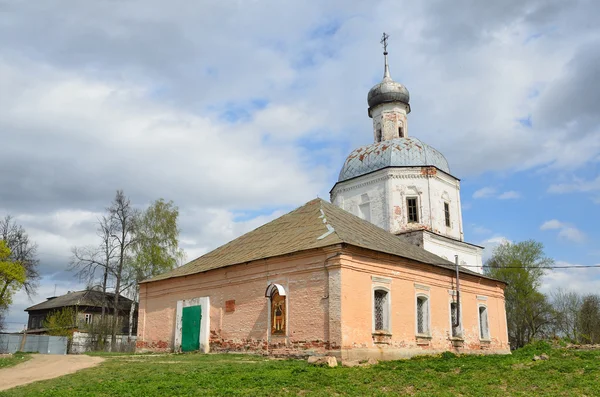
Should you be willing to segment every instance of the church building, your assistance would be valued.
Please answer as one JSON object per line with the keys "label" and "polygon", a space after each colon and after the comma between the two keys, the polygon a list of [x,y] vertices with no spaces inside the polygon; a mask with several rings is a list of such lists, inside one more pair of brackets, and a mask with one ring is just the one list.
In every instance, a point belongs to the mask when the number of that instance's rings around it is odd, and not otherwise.
{"label": "church building", "polygon": [[464,241],[458,179],[451,174],[447,161],[438,150],[409,135],[407,116],[410,112],[409,93],[405,86],[391,79],[387,57],[387,38],[384,34],[384,79],[368,92],[368,114],[373,120],[373,144],[358,148],[349,155],[331,192],[331,202],[316,199],[180,267],[141,283],[137,346],[139,351],[190,351],[217,352],[234,351],[288,356],[333,355],[344,360],[373,358],[394,359],[446,351],[465,353],[509,353],[504,295],[505,283],[485,276],[482,271],[481,247]]}

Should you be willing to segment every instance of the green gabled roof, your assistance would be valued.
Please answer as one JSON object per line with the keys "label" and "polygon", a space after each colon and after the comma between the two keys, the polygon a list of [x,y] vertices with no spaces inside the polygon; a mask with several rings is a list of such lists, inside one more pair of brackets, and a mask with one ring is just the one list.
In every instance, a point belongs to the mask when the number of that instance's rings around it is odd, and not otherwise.
{"label": "green gabled roof", "polygon": [[[149,282],[190,275],[237,264],[343,243],[375,251],[386,253],[453,270],[454,264],[421,248],[406,242],[394,235],[336,206],[321,199],[314,199],[302,206],[254,230],[249,232],[210,252],[178,268],[144,281]],[[482,277],[482,275],[462,268],[461,272]]]}

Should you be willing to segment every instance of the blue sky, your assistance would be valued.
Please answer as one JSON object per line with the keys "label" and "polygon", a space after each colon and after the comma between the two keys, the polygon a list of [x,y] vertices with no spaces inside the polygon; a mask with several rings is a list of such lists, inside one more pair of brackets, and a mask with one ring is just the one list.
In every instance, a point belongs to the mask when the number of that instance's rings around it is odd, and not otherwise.
{"label": "blue sky", "polygon": [[[600,31],[595,20],[599,6],[586,1],[508,0],[490,3],[427,1],[311,1],[283,4],[273,1],[242,2],[129,0],[118,4],[84,2],[47,8],[42,3],[18,2],[2,7],[0,31],[0,127],[3,150],[1,184],[0,215],[12,214],[38,244],[42,279],[38,295],[31,300],[19,292],[7,319],[15,330],[27,320],[22,309],[55,293],[83,287],[67,270],[71,247],[94,244],[94,222],[120,188],[141,208],[159,197],[174,201],[181,210],[181,242],[190,260],[316,197],[327,198],[346,156],[355,148],[372,142],[371,121],[367,115],[366,94],[382,77],[381,32],[389,32],[391,76],[406,85],[412,94],[408,133],[439,149],[448,159],[452,172],[460,179],[466,240],[488,247],[486,256],[501,241],[539,240],[545,244],[547,254],[562,264],[593,265],[600,263],[599,235],[595,227],[600,207],[600,127],[598,67],[600,63]],[[555,271],[545,279],[545,292],[560,286],[583,292],[596,292],[600,284],[600,269]]]}

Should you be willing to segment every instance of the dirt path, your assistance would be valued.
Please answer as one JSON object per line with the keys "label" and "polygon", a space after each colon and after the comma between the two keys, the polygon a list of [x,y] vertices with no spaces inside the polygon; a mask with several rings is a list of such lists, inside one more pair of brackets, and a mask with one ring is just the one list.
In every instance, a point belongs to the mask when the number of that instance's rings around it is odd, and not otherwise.
{"label": "dirt path", "polygon": [[30,360],[18,365],[0,370],[0,391],[41,380],[49,379],[76,372],[78,370],[95,366],[105,360],[100,357],[93,357],[85,355],[64,355],[34,354]]}

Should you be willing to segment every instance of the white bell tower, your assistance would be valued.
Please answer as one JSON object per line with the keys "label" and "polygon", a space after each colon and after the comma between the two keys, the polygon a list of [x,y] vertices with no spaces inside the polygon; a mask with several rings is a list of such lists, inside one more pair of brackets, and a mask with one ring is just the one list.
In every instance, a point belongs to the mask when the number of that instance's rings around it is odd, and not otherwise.
{"label": "white bell tower", "polygon": [[387,40],[389,36],[384,33],[382,40],[384,51],[384,73],[382,81],[374,86],[368,93],[368,114],[373,120],[373,143],[356,149],[347,157],[337,182],[330,192],[332,203],[406,240],[450,261],[454,261],[454,255],[459,255],[460,263],[471,270],[482,272],[481,247],[464,242],[460,194],[460,180],[451,174],[447,160],[439,151],[415,137],[409,136],[407,117],[411,110],[409,90],[402,84],[391,79],[388,61]]}

